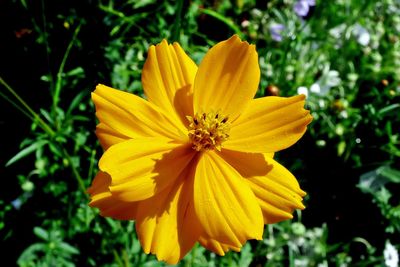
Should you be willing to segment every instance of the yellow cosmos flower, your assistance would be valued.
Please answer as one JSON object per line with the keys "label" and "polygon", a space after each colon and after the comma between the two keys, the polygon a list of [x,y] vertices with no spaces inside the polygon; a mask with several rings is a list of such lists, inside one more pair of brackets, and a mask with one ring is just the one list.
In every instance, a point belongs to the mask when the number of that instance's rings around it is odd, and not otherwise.
{"label": "yellow cosmos flower", "polygon": [[303,209],[302,198],[305,194],[292,174],[273,159],[274,152],[287,148],[299,140],[313,118],[304,107],[304,95],[287,98],[279,97],[266,97],[253,99],[258,87],[260,76],[256,46],[241,41],[236,35],[211,47],[198,68],[177,43],[169,44],[165,41],[149,48],[148,57],[143,69],[142,81],[147,100],[134,95],[99,84],[92,95],[99,121],[96,133],[105,151],[99,162],[100,171],[88,191],[91,196],[90,206],[100,208],[100,215],[123,220],[135,220],[138,237],[145,252],[156,254],[157,258],[174,265],[198,242],[206,248],[220,255],[230,250],[238,251],[248,239],[262,239],[264,225],[292,218],[293,209]]}

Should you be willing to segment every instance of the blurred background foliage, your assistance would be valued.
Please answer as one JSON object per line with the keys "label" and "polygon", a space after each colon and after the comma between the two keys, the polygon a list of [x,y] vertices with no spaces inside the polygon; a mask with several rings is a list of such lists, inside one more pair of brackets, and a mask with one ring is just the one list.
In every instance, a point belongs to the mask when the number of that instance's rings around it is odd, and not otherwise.
{"label": "blurred background foliage", "polygon": [[400,4],[399,0],[327,1],[301,0],[266,1],[250,0],[169,1],[141,0],[68,0],[0,0],[0,124],[1,128],[0,157],[0,235],[3,266],[165,266],[152,256],[143,253],[134,231],[134,222],[125,222],[99,217],[98,211],[87,207],[88,197],[85,191],[96,172],[101,150],[94,133],[96,122],[90,94],[98,82],[143,96],[140,78],[148,47],[163,40],[177,41],[198,64],[210,46],[235,34],[257,46],[262,74],[258,96],[273,95],[288,96],[300,93],[307,94],[307,104],[315,118],[303,139],[291,148],[277,154],[277,158],[294,173],[308,194],[305,201],[307,209],[297,213],[294,220],[266,226],[264,241],[246,243],[241,253],[231,252],[222,258],[197,246],[180,262],[182,266],[397,266],[400,243],[400,148],[399,143],[400,115]]}

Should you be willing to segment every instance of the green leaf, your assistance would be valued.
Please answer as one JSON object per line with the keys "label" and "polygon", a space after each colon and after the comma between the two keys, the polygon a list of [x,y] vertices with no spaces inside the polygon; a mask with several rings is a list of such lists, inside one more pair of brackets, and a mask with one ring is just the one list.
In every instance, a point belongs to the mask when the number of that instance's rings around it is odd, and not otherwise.
{"label": "green leaf", "polygon": [[66,252],[70,254],[79,254],[79,250],[78,250],[74,247],[68,244],[69,243],[62,242],[58,244],[59,248]]}
{"label": "green leaf", "polygon": [[397,104],[388,105],[390,106],[385,107],[378,111],[378,114],[382,115],[386,113],[394,110],[395,109],[400,108],[400,104],[396,103]]}
{"label": "green leaf", "polygon": [[400,171],[389,167],[390,166],[385,166],[380,169],[380,175],[384,176],[385,177],[391,181],[391,182],[396,183],[400,183]]}
{"label": "green leaf", "polygon": [[143,7],[147,5],[155,3],[155,0],[141,0],[139,1],[130,1],[130,3],[134,3],[134,4],[133,8],[136,9]]}
{"label": "green leaf", "polygon": [[34,227],[33,231],[35,235],[44,240],[47,241],[49,240],[49,233],[47,231],[40,227]]}
{"label": "green leaf", "polygon": [[36,142],[25,148],[18,153],[8,161],[5,165],[6,167],[25,157],[36,150],[48,143],[48,141],[46,140],[40,140]]}
{"label": "green leaf", "polygon": [[66,113],[66,117],[70,117],[69,116],[74,109],[82,102],[83,97],[84,97],[86,92],[84,91],[80,92],[82,93],[77,94],[73,100],[72,101]]}
{"label": "green leaf", "polygon": [[251,247],[249,243],[246,243],[244,247],[242,249],[240,255],[239,263],[237,264],[240,266],[249,266],[251,263],[253,255],[251,251]]}
{"label": "green leaf", "polygon": [[400,183],[400,171],[399,171],[388,166],[382,166],[374,170],[361,175],[358,187],[365,193],[375,193],[379,191],[383,186],[389,182]]}
{"label": "green leaf", "polygon": [[45,244],[39,243],[35,243],[37,244],[34,244],[25,249],[19,257],[17,261],[17,264],[20,266],[33,266],[27,264],[33,263],[35,259],[37,259],[36,251],[37,252],[41,252],[45,250]]}

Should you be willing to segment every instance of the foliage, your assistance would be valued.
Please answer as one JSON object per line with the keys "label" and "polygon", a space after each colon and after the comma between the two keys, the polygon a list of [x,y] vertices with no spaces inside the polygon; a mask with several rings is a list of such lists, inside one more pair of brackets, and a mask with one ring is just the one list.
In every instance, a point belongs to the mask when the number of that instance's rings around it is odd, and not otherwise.
{"label": "foliage", "polygon": [[[29,266],[100,266],[165,266],[152,256],[143,253],[134,230],[134,222],[123,222],[100,217],[97,211],[88,207],[86,190],[95,174],[100,148],[94,134],[95,122],[93,105],[90,100],[90,93],[99,82],[143,96],[140,78],[148,47],[166,38],[170,41],[178,41],[198,64],[209,46],[236,33],[257,46],[262,73],[259,95],[289,95],[305,93],[314,118],[308,134],[295,148],[277,155],[298,177],[308,193],[307,209],[293,220],[266,226],[264,241],[247,243],[240,253],[230,252],[222,258],[197,245],[179,265],[187,266],[367,266],[384,264],[383,249],[388,239],[399,250],[400,217],[398,189],[399,184],[400,74],[400,2],[391,0],[371,1],[317,1],[304,18],[296,14],[293,0],[275,1],[229,0],[213,1],[97,0],[80,2],[15,0],[3,5],[0,13],[10,26],[4,29],[9,51],[2,49],[9,71],[0,72],[0,95],[6,101],[2,105],[19,110],[29,119],[18,123],[8,118],[13,127],[31,123],[31,128],[26,130],[19,150],[6,155],[7,161],[1,162],[16,178],[5,183],[0,201],[0,234],[5,249],[16,252],[9,257],[10,265]],[[22,54],[26,73],[12,63],[16,54]],[[346,232],[342,227],[353,230],[375,228],[370,231]],[[353,220],[362,223],[362,227],[349,224]],[[361,209],[359,213],[345,211],[352,208]],[[281,25],[278,31],[271,32],[276,25]],[[381,215],[372,219],[371,213]],[[348,219],[342,219],[344,212]]]}

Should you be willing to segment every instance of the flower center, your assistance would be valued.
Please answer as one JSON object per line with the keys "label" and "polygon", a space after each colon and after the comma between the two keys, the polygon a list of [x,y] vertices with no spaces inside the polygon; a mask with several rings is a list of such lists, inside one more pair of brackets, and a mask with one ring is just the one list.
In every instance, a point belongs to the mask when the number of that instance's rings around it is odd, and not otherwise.
{"label": "flower center", "polygon": [[211,112],[207,113],[197,113],[194,117],[186,116],[190,123],[188,136],[192,144],[192,148],[197,151],[211,150],[216,149],[219,151],[221,150],[221,144],[229,138],[230,123],[228,123],[228,117],[223,116],[217,112]]}

